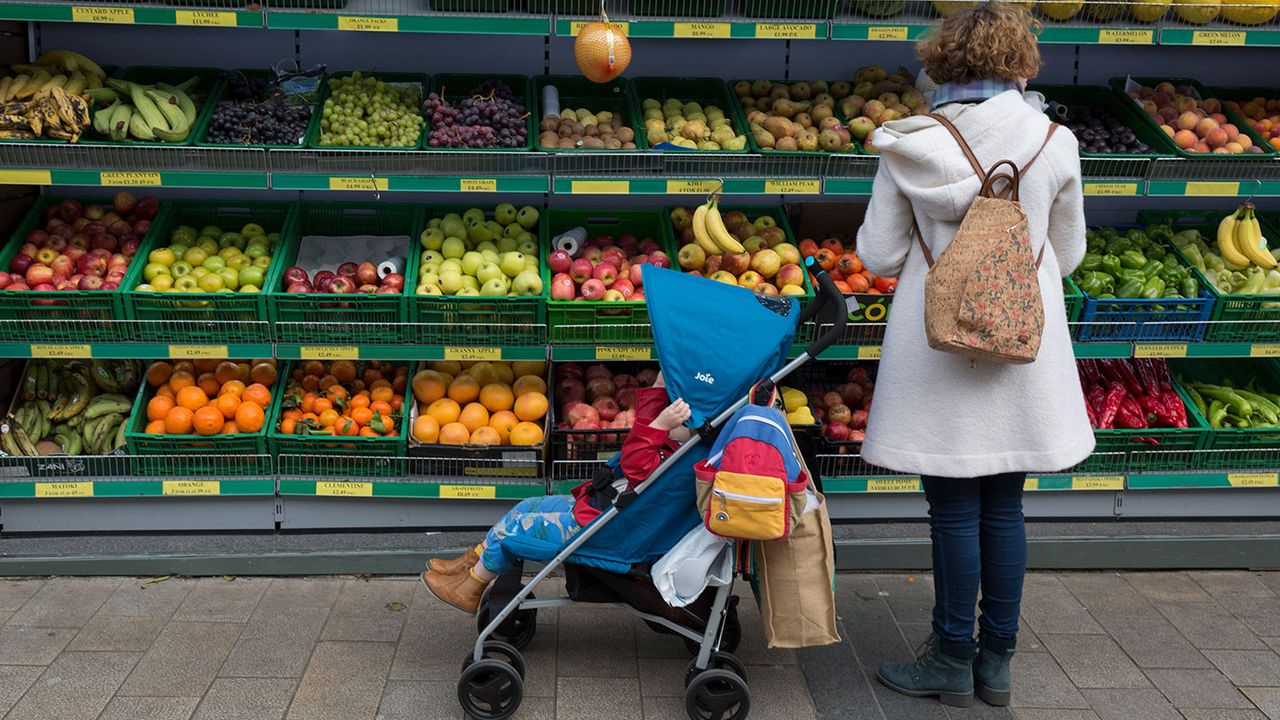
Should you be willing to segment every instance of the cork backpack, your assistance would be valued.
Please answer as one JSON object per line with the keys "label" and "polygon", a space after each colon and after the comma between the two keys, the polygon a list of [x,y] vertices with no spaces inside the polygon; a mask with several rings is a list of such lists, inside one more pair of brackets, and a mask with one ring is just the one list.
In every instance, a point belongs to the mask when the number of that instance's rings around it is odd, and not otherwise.
{"label": "cork backpack", "polygon": [[954,238],[935,262],[913,218],[915,236],[929,266],[925,284],[925,322],[928,344],[933,349],[991,361],[1021,364],[1034,362],[1041,342],[1044,322],[1043,304],[1037,275],[1045,249],[1033,256],[1028,222],[1018,200],[1019,181],[1043,151],[1059,125],[1051,124],[1042,146],[1021,170],[1010,160],[1000,160],[985,171],[957,128],[943,116],[931,116],[950,131],[981,181],[981,189],[963,219]]}

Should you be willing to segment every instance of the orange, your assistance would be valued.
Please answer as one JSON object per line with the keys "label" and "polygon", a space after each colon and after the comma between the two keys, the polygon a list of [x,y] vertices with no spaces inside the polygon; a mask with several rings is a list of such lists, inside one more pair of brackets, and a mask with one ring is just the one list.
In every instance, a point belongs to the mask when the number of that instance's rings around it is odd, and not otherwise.
{"label": "orange", "polygon": [[236,365],[237,373],[236,379],[243,384],[248,384],[250,381],[250,367],[248,363],[241,362]]}
{"label": "orange", "polygon": [[210,372],[201,374],[197,381],[197,386],[204,392],[207,397],[215,397],[221,389],[221,384],[216,378],[214,374]]}
{"label": "orange", "polygon": [[481,404],[491,412],[495,412],[512,409],[515,400],[512,390],[508,385],[500,383],[490,383],[481,389],[479,397]]}
{"label": "orange", "polygon": [[185,360],[174,363],[174,372],[184,372],[190,375],[194,378],[197,373],[195,366],[191,361]]}
{"label": "orange", "polygon": [[337,434],[344,436],[356,436],[360,429],[360,425],[349,419],[341,419],[337,426]]}
{"label": "orange", "polygon": [[365,426],[360,428],[358,436],[363,437],[381,437],[381,435],[369,427]]}
{"label": "orange", "polygon": [[152,420],[147,425],[145,431],[148,434],[165,434],[166,430],[166,425],[164,419]]}
{"label": "orange", "polygon": [[368,425],[373,416],[373,411],[366,407],[361,407],[357,408],[353,408],[348,412],[352,420],[361,425]]}
{"label": "orange", "polygon": [[294,434],[297,428],[297,421],[294,419],[287,418],[281,421],[279,429],[280,433],[289,435]]}
{"label": "orange", "polygon": [[270,405],[271,399],[271,393],[269,389],[263,385],[258,383],[254,383],[246,388],[241,398],[243,401],[257,404],[260,408],[264,408]]}
{"label": "orange", "polygon": [[439,437],[439,443],[447,445],[464,445],[470,441],[470,433],[465,426],[457,422],[451,422],[440,428]]}
{"label": "orange", "polygon": [[169,383],[169,387],[176,393],[185,387],[189,387],[195,384],[195,378],[191,373],[184,371],[176,371],[170,376]]}
{"label": "orange", "polygon": [[461,412],[461,408],[457,402],[448,398],[441,398],[430,404],[426,409],[426,413],[435,419],[442,428],[446,425],[457,421]]}
{"label": "orange", "polygon": [[429,404],[446,395],[446,384],[440,374],[433,370],[422,370],[415,375],[412,382],[412,388],[415,398],[421,403]]}
{"label": "orange", "polygon": [[487,425],[475,429],[470,438],[470,443],[480,445],[497,445],[502,444],[502,439],[497,430]]}
{"label": "orange", "polygon": [[361,392],[353,396],[349,399],[349,406],[353,408],[368,408],[371,402],[369,396],[365,393]]}
{"label": "orange", "polygon": [[277,372],[276,367],[272,364],[263,362],[254,365],[251,369],[250,376],[251,382],[271,386],[276,382],[277,376]]}
{"label": "orange", "polygon": [[245,384],[238,380],[232,380],[225,383],[217,394],[222,395],[231,394],[240,397],[245,389]]}
{"label": "orange", "polygon": [[335,377],[331,374],[327,374],[319,379],[319,386],[321,390],[327,390],[333,386],[339,384]]}
{"label": "orange", "polygon": [[469,403],[462,411],[457,421],[466,426],[469,432],[473,432],[480,427],[487,426],[489,421],[489,413],[485,406],[479,403]]}
{"label": "orange", "polygon": [[150,386],[157,387],[166,384],[169,380],[173,372],[173,367],[168,363],[163,361],[159,361],[151,364],[148,368],[146,374],[147,381]]}
{"label": "orange", "polygon": [[194,413],[193,418],[193,427],[196,433],[200,435],[212,435],[217,434],[222,430],[225,420],[223,414],[217,407],[211,406],[207,406],[201,408]]}
{"label": "orange", "polygon": [[332,363],[329,369],[331,374],[341,383],[348,383],[355,380],[357,373],[356,368],[354,363],[348,360],[339,360]]}
{"label": "orange", "polygon": [[318,413],[319,421],[322,425],[335,425],[342,416],[336,410],[329,408]]}
{"label": "orange", "polygon": [[380,414],[371,421],[370,427],[372,427],[376,430],[380,422],[386,436],[390,436],[395,434],[395,421],[389,416]]}
{"label": "orange", "polygon": [[215,406],[221,413],[226,421],[234,419],[237,410],[242,403],[238,396],[231,394],[226,394],[217,398],[215,402]]}
{"label": "orange", "polygon": [[346,388],[341,385],[335,385],[328,389],[327,394],[331,400],[341,399],[345,400],[349,398],[349,393]]}
{"label": "orange", "polygon": [[379,381],[380,384],[376,384],[371,388],[370,395],[371,399],[375,402],[389,402],[395,394],[392,385],[384,381]]}
{"label": "orange", "polygon": [[239,434],[241,431],[234,422],[229,421],[224,423],[220,434]]}
{"label": "orange", "polygon": [[480,389],[480,385],[475,378],[467,375],[461,375],[454,379],[449,385],[447,389],[447,394],[449,398],[459,403],[469,403],[475,400],[479,395]]}
{"label": "orange", "polygon": [[176,394],[168,384],[158,387],[156,391],[156,396],[166,397],[172,399],[176,399]]}
{"label": "orange", "polygon": [[189,386],[183,388],[177,392],[177,404],[193,412],[203,407],[208,404],[208,397],[202,389],[196,386]]}
{"label": "orange", "polygon": [[262,428],[265,420],[263,409],[259,406],[252,402],[244,402],[237,410],[235,418],[235,422],[242,432],[256,432]]}
{"label": "orange", "polygon": [[312,375],[306,375],[301,381],[301,386],[306,390],[312,392],[319,390],[319,377]]}
{"label": "orange", "polygon": [[216,369],[220,361],[216,359],[198,359],[193,361],[194,366],[198,373],[213,373]]}
{"label": "orange", "polygon": [[373,413],[392,414],[393,407],[387,402],[378,401],[370,404],[369,408]]}
{"label": "orange", "polygon": [[180,406],[176,406],[169,411],[165,418],[165,430],[166,434],[181,435],[190,434],[193,427],[194,412],[184,407]]}
{"label": "orange", "polygon": [[529,392],[539,392],[545,395],[547,390],[545,381],[540,377],[529,375],[525,375],[517,379],[512,388],[514,393],[517,397]]}
{"label": "orange", "polygon": [[529,392],[519,396],[516,400],[514,407],[515,414],[521,421],[537,421],[544,417],[547,411],[548,403],[546,396],[539,392]]}
{"label": "orange", "polygon": [[333,409],[333,404],[331,400],[325,397],[317,397],[314,401],[311,411],[317,413],[318,415]]}
{"label": "orange", "polygon": [[434,418],[429,415],[420,415],[415,421],[412,430],[413,437],[419,442],[427,444],[435,444],[438,440],[441,429],[440,426]]}
{"label": "orange", "polygon": [[154,421],[163,420],[169,411],[174,407],[175,403],[173,399],[169,397],[157,395],[148,402],[147,409],[147,417],[149,421]]}
{"label": "orange", "polygon": [[214,372],[214,376],[220,384],[224,385],[239,378],[237,364],[231,361],[224,361],[219,364]]}
{"label": "orange", "polygon": [[520,446],[537,445],[543,442],[543,432],[541,427],[534,423],[525,421],[518,424],[512,429],[509,439],[510,444]]}
{"label": "orange", "polygon": [[519,422],[515,414],[508,410],[504,410],[494,413],[490,418],[489,425],[495,429],[499,434],[502,443],[507,443],[511,431]]}

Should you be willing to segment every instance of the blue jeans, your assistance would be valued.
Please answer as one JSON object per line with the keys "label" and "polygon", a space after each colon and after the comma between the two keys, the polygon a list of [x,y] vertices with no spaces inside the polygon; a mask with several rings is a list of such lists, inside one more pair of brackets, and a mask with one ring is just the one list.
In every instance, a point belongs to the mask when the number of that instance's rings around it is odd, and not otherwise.
{"label": "blue jeans", "polygon": [[487,534],[485,549],[481,556],[481,561],[485,569],[496,574],[503,574],[515,564],[519,557],[503,548],[503,539],[515,535],[525,535],[557,545],[561,544],[582,528],[573,515],[575,499],[570,495],[534,496],[523,500],[510,510]]}
{"label": "blue jeans", "polygon": [[923,477],[923,486],[929,506],[935,591],[932,625],[942,640],[969,641],[973,638],[975,622],[974,609],[977,602],[981,613],[978,623],[984,632],[1008,639],[1016,637],[1027,557],[1027,544],[1022,504],[1025,473],[1013,473],[970,479]]}

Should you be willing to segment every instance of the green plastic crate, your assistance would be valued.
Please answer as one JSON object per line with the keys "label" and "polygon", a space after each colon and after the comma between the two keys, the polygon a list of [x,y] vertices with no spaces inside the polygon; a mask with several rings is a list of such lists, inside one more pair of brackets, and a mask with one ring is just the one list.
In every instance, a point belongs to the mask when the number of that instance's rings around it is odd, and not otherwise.
{"label": "green plastic crate", "polygon": [[[268,295],[268,307],[277,342],[354,345],[364,342],[388,344],[402,341],[402,325],[407,319],[405,294],[372,295],[290,294],[285,292],[280,274]],[[284,239],[283,252],[278,253],[281,267],[287,268],[295,264],[302,239],[309,235],[330,236],[372,235],[377,236],[407,235],[404,257],[416,257],[422,225],[422,210],[420,206],[386,203],[343,203],[310,201],[300,203],[289,236]],[[350,261],[359,262],[364,260],[356,249]]]}
{"label": "green plastic crate", "polygon": [[1084,299],[1083,294],[1069,276],[1063,279],[1064,302],[1069,323],[1074,323],[1078,321],[1083,307]]}
{"label": "green plastic crate", "polygon": [[[854,140],[855,151],[849,152],[835,152],[822,150],[806,151],[798,150],[792,151],[761,147],[757,142],[752,132],[748,131],[746,134],[751,152],[771,155],[790,156],[812,156],[851,155],[858,154],[858,142]],[[735,84],[745,80],[731,80],[726,82],[726,91],[733,100],[733,109],[742,125],[749,130],[750,126],[746,119],[748,114],[733,88]],[[838,101],[833,109],[833,116],[847,126],[848,120],[840,110]],[[792,80],[770,80],[775,84],[790,85],[800,81]]]}
{"label": "green plastic crate", "polygon": [[[1127,102],[1106,87],[1096,86],[1044,84],[1031,86],[1027,89],[1042,92],[1047,101],[1060,103],[1073,111],[1080,109],[1101,106],[1111,113],[1116,119],[1134,132],[1135,136],[1155,152],[1144,154],[1104,154],[1079,151],[1085,175],[1116,175],[1116,168],[1133,169],[1133,176],[1145,176],[1149,163],[1132,164],[1136,161],[1173,157],[1177,152],[1177,148],[1166,134],[1144,119],[1145,114],[1131,102]],[[1122,167],[1118,162],[1127,163]]]}
{"label": "green plastic crate", "polygon": [[[123,289],[84,291],[16,291],[0,290],[0,341],[48,343],[123,342],[120,328],[109,323],[126,318]],[[66,197],[45,195],[40,197],[15,230],[9,242],[0,253],[0,269],[7,271],[10,263],[29,234],[41,224],[46,208],[64,201]],[[154,235],[168,208],[168,204],[163,204],[130,264],[129,272],[138,271],[145,263],[145,242]],[[112,198],[73,198],[86,205],[93,204],[111,206]]]}
{"label": "green plastic crate", "polygon": [[[1213,453],[1206,453],[1203,469],[1262,469],[1274,471],[1276,447],[1280,447],[1280,428],[1212,428],[1193,403],[1189,403],[1197,420],[1206,427],[1206,439],[1202,449],[1214,451],[1255,451],[1224,453],[1216,459]],[[1211,359],[1200,358],[1193,360],[1170,360],[1171,372],[1184,383],[1205,382],[1216,384],[1230,383],[1237,387],[1247,387],[1250,380],[1256,378],[1266,392],[1280,392],[1280,362],[1274,359]],[[1207,406],[1211,398],[1203,398]]]}
{"label": "green plastic crate", "polygon": [[746,0],[746,16],[756,18],[808,19],[823,20],[828,20],[833,17],[839,3],[835,0]]}
{"label": "green plastic crate", "polygon": [[1093,454],[1075,469],[1079,471],[1101,471],[1111,464],[1111,458],[1118,454],[1125,455],[1129,472],[1185,470],[1186,460],[1181,454],[1169,455],[1173,451],[1192,451],[1204,449],[1208,435],[1208,425],[1196,412],[1192,403],[1184,388],[1175,380],[1172,386],[1184,403],[1188,420],[1188,428],[1160,428],[1095,430],[1096,447]]}
{"label": "green plastic crate", "polygon": [[[299,143],[295,145],[264,144],[256,143],[230,144],[213,143],[206,140],[212,123],[213,112],[219,102],[228,98],[230,91],[230,81],[225,77],[208,101],[211,110],[203,116],[201,123],[193,134],[195,145],[203,147],[230,147],[268,149],[290,149],[305,148],[314,128],[318,126],[320,117],[317,107],[313,106],[309,122]],[[254,69],[227,70],[226,75],[238,74],[250,78],[269,78],[271,74],[268,70]],[[322,77],[320,86],[317,90],[317,97],[322,91],[326,77]]]}
{"label": "green plastic crate", "polygon": [[[6,143],[43,144],[71,144],[66,140],[39,137],[35,139],[9,138],[0,138],[0,144]],[[84,129],[78,144],[96,144],[104,141],[95,140],[97,134],[90,125]],[[113,65],[100,65],[108,79],[117,77],[121,68]],[[90,107],[91,114],[96,108],[91,102]]]}
{"label": "green plastic crate", "polygon": [[[173,203],[148,235],[138,254],[145,259],[152,250],[167,246],[172,231],[183,224],[199,229],[210,224],[235,233],[247,223],[258,223],[269,233],[278,232],[282,238],[276,244],[272,263],[266,273],[263,287],[259,293],[240,293],[210,292],[188,293],[138,291],[137,287],[144,283],[145,262],[132,264],[123,284],[125,312],[130,320],[151,321],[182,321],[181,325],[158,324],[147,327],[147,339],[154,342],[247,343],[265,341],[261,327],[250,324],[268,321],[268,289],[278,284],[285,265],[280,261],[286,237],[294,220],[295,206],[291,203],[256,201],[229,200],[225,201],[181,201]],[[247,323],[241,327],[224,324],[229,321]]]}
{"label": "green plastic crate", "polygon": [[[550,283],[544,278],[542,292],[536,296],[511,297],[440,296],[416,294],[423,248],[415,237],[406,273],[408,320],[418,326],[412,329],[415,344],[438,345],[470,345],[489,346],[546,344],[546,300]],[[432,206],[425,209],[423,228],[432,218],[441,218],[450,213],[463,214],[469,206]],[[540,266],[545,264],[549,244],[544,232],[546,216],[544,211],[533,233],[538,241]],[[486,219],[493,219],[493,209],[487,209]]]}
{"label": "green plastic crate", "polygon": [[[310,457],[296,458],[289,461],[290,473],[297,472],[330,477],[349,474],[348,466],[325,458],[334,456],[374,458],[405,458],[409,424],[406,413],[392,419],[398,427],[394,437],[318,436],[286,435],[278,431],[286,406],[286,391],[290,375],[299,363],[290,360],[279,375],[280,399],[274,403],[265,427],[267,446],[272,456],[292,455]],[[380,477],[396,477],[402,473],[398,463],[381,463],[368,462],[360,464],[361,472],[367,472]],[[405,409],[413,402],[411,389],[406,389]],[[362,373],[366,361],[356,361],[358,377]],[[399,367],[407,363],[394,363]]]}
{"label": "green plastic crate", "polygon": [[[737,134],[748,135],[748,147],[750,147],[750,140],[744,119],[740,112],[736,98],[731,97],[727,87],[723,80],[712,78],[702,78],[642,77],[633,79],[632,84],[637,100],[637,104],[643,117],[643,100],[652,98],[664,103],[669,97],[678,99],[686,103],[696,102],[704,106],[714,105],[723,110]],[[706,152],[747,153],[749,148],[738,151],[700,151],[684,149],[685,152]]]}
{"label": "green plastic crate", "polygon": [[[125,429],[126,446],[130,455],[147,456],[167,456],[171,464],[193,474],[216,474],[229,471],[231,464],[235,463],[235,472],[227,474],[232,477],[248,474],[271,473],[271,464],[268,458],[267,425],[257,432],[208,436],[147,434],[147,405],[155,394],[155,388],[143,381]],[[267,422],[275,415],[281,399],[284,375],[279,375],[274,386],[270,388],[272,395],[271,406],[264,413]],[[146,462],[134,464],[146,467]],[[165,467],[171,473],[174,467]]]}
{"label": "green plastic crate", "polygon": [[[1235,101],[1243,104],[1257,97],[1274,100],[1280,99],[1280,88],[1256,86],[1215,86],[1208,88],[1208,92],[1225,103],[1229,101]],[[1241,111],[1232,109],[1236,116],[1253,128],[1253,121],[1245,117]]]}
{"label": "green plastic crate", "polygon": [[537,132],[537,119],[534,112],[539,102],[531,96],[532,85],[528,76],[521,75],[481,74],[446,74],[433,76],[429,91],[439,93],[448,103],[455,104],[470,96],[470,91],[487,80],[498,80],[506,83],[526,109],[526,141],[522,146],[510,148],[474,148],[430,147],[428,139],[432,129],[429,116],[425,125],[422,140],[422,147],[434,151],[461,151],[474,152],[478,150],[501,152],[522,152],[532,150]]}
{"label": "green plastic crate", "polygon": [[199,77],[199,82],[188,94],[196,105],[196,119],[186,139],[179,142],[145,141],[134,139],[131,134],[125,141],[115,141],[108,139],[88,139],[97,136],[92,130],[86,132],[86,139],[81,139],[80,144],[92,145],[109,144],[116,145],[125,144],[144,147],[164,147],[187,146],[193,143],[201,127],[206,124],[213,105],[209,101],[220,90],[222,73],[220,69],[205,67],[155,67],[133,66],[122,69],[116,75],[119,79],[143,84],[154,84],[160,82],[176,85],[192,77]]}
{"label": "green plastic crate", "polygon": [[[549,340],[553,344],[592,345],[647,345],[653,342],[646,302],[569,301],[548,299],[546,303]],[[553,208],[547,211],[543,225],[546,236],[553,239],[564,232],[580,226],[586,229],[588,239],[604,234],[618,237],[625,234],[635,235],[639,240],[650,237],[669,256],[675,268],[675,252],[663,227],[670,223],[656,210],[574,210]],[[542,268],[544,285],[549,295],[552,275],[544,257]]]}
{"label": "green plastic crate", "polygon": [[[635,99],[629,80],[620,77],[604,84],[598,84],[577,75],[543,75],[532,78],[532,98],[537,110],[535,117],[539,125],[546,109],[542,106],[543,88],[552,84],[558,90],[561,109],[572,108],[584,108],[597,112],[607,111],[623,115],[624,123],[634,132],[637,149],[649,149],[639,109],[639,102]],[[603,151],[584,148],[543,148],[540,142],[534,141],[537,150],[554,153],[597,152]],[[611,150],[608,152],[620,152],[623,150]],[[540,129],[536,137],[541,136]]]}
{"label": "green plastic crate", "polygon": [[[1189,153],[1174,144],[1174,149],[1178,156],[1200,160],[1209,160],[1213,162],[1233,161],[1242,159],[1275,158],[1277,154],[1275,150],[1253,130],[1251,123],[1245,122],[1233,111],[1224,105],[1221,113],[1242,133],[1248,135],[1253,143],[1264,149],[1262,154],[1239,153],[1235,154]],[[1167,78],[1133,77],[1132,80],[1146,87],[1153,87],[1163,82],[1169,82],[1177,86],[1188,86],[1196,90],[1203,100],[1214,97],[1206,88],[1195,80],[1184,78]],[[1126,78],[1118,77],[1111,79],[1109,84],[1121,100],[1134,104],[1124,90]],[[1163,133],[1156,122],[1144,112],[1139,109],[1143,122],[1155,131]]]}
{"label": "green plastic crate", "polygon": [[511,11],[511,0],[427,0],[429,7],[435,11],[458,12],[499,13]]}
{"label": "green plastic crate", "polygon": [[[416,149],[420,147],[430,123],[424,122],[416,143],[403,146],[341,146],[320,144],[322,115],[325,102],[331,94],[329,82],[351,75],[354,71],[345,71],[327,75],[321,86],[313,116],[314,121],[308,129],[307,147],[314,149],[386,150],[402,151]],[[399,84],[416,83],[419,87],[419,114],[421,114],[421,99],[425,98],[431,81],[426,74],[383,72],[363,72],[364,77],[373,77],[384,83]]]}

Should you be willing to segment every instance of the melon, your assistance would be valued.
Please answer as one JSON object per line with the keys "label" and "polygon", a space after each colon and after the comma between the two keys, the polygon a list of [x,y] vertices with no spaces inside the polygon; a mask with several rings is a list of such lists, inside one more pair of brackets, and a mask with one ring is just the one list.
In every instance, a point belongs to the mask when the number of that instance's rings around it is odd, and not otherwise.
{"label": "melon", "polygon": [[1139,21],[1146,22],[1155,22],[1164,16],[1170,5],[1170,0],[1143,0],[1131,6],[1131,11],[1134,18]]}
{"label": "melon", "polygon": [[606,21],[589,22],[582,28],[575,40],[574,49],[575,59],[579,69],[585,77],[597,83],[607,83],[618,77],[628,66],[632,55],[631,46],[620,26]]}
{"label": "melon", "polygon": [[1180,19],[1193,24],[1204,24],[1210,22],[1216,18],[1220,11],[1220,3],[1213,0],[1179,0],[1174,6],[1175,13]]}
{"label": "melon", "polygon": [[1280,3],[1263,0],[1233,0],[1221,7],[1221,15],[1224,20],[1245,25],[1257,25],[1265,23],[1273,19],[1280,10]]}
{"label": "melon", "polygon": [[1041,0],[1038,4],[1039,10],[1041,14],[1048,18],[1059,21],[1064,21],[1070,19],[1079,13],[1085,4],[1082,0]]}

